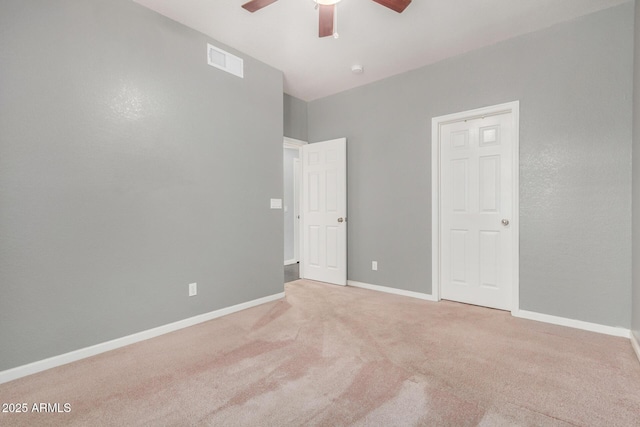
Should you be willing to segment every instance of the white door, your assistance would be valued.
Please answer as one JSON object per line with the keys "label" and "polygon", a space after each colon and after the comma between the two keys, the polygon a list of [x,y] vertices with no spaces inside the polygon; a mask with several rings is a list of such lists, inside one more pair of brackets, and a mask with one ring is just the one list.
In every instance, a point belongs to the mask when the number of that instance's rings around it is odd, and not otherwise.
{"label": "white door", "polygon": [[301,274],[303,278],[341,285],[346,285],[346,253],[347,236],[346,205],[346,138],[310,144],[302,146],[302,203],[303,249]]}
{"label": "white door", "polygon": [[513,270],[513,241],[512,237],[513,217],[513,168],[512,163],[513,137],[512,112],[462,120],[440,126],[440,242],[441,298],[495,308],[509,310],[512,306]]}

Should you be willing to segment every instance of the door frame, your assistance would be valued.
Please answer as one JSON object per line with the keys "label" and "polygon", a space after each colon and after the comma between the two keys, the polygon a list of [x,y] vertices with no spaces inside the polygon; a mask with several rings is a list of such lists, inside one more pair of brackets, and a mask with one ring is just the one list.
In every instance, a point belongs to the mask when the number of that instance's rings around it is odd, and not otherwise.
{"label": "door frame", "polygon": [[511,219],[513,262],[512,268],[511,313],[519,312],[519,100],[506,103],[450,114],[432,118],[431,152],[432,170],[432,260],[432,296],[436,301],[440,301],[441,273],[440,263],[441,257],[440,215],[441,193],[441,159],[440,140],[441,136],[440,129],[444,125],[461,121],[495,115],[508,113],[512,114],[513,137],[512,144],[512,187],[513,215]]}
{"label": "door frame", "polygon": [[[295,165],[295,160],[294,163],[294,219],[296,214],[300,215],[301,191],[302,191],[300,178],[301,168],[299,167],[302,154],[301,146],[307,145],[306,141],[299,140],[287,137],[283,137],[283,149],[293,149],[298,150],[299,157],[298,158],[298,176],[296,176]],[[301,226],[302,222],[298,219],[297,227],[294,227],[294,257],[299,264],[299,274],[302,278],[303,258],[302,241],[302,231]]]}
{"label": "door frame", "polygon": [[300,249],[302,244],[301,227],[301,214],[300,210],[301,204],[301,158],[297,158],[293,160],[293,177],[294,181],[293,185],[294,199],[293,213],[295,226],[294,227],[294,260],[298,263],[300,263],[301,252]]}

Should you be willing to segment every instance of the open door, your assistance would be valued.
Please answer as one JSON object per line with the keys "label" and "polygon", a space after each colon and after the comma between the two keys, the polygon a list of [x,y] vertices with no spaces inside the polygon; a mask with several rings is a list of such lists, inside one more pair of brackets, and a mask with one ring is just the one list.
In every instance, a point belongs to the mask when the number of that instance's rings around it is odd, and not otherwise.
{"label": "open door", "polygon": [[346,146],[346,137],[333,140],[305,145],[302,149],[302,211],[303,251],[301,277],[344,286],[347,281],[347,251]]}

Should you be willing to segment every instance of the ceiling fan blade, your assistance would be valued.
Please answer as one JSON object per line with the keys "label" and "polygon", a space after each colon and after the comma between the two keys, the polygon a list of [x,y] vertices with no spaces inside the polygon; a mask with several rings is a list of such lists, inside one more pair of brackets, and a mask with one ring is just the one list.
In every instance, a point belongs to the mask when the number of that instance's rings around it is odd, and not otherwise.
{"label": "ceiling fan blade", "polygon": [[334,16],[335,10],[335,5],[319,5],[319,37],[324,37],[333,35]]}
{"label": "ceiling fan blade", "polygon": [[393,10],[399,13],[402,13],[406,7],[410,4],[412,0],[373,0],[373,1]]}
{"label": "ceiling fan blade", "polygon": [[265,7],[273,3],[278,0],[252,0],[242,5],[242,9],[243,8],[252,13]]}

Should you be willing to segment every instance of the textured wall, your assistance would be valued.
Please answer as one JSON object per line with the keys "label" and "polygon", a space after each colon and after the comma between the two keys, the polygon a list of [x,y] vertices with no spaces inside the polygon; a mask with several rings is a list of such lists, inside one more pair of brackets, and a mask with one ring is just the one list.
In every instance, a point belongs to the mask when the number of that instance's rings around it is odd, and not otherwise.
{"label": "textured wall", "polygon": [[[310,142],[342,137],[348,137],[349,245],[348,279],[431,294],[431,181],[430,134],[432,117],[520,99],[520,309],[615,326],[630,327],[631,267],[631,118],[633,3],[616,7],[372,84],[312,102],[308,105],[308,129]],[[371,260],[378,260],[379,272],[371,271]]]}
{"label": "textured wall", "polygon": [[633,229],[632,233],[633,249],[632,263],[633,267],[632,300],[632,331],[635,335],[639,343],[640,341],[640,5],[637,0],[635,2],[634,52],[633,105]]}
{"label": "textured wall", "polygon": [[[282,196],[282,144],[283,126],[282,73],[233,50],[245,60],[244,80],[206,65],[206,37],[127,0],[62,0],[51,2],[4,0],[0,4],[0,338],[0,371],[9,368],[282,291],[283,211],[269,209],[269,198]],[[199,296],[187,298],[187,283],[198,282]]]}
{"label": "textured wall", "polygon": [[283,98],[284,104],[284,136],[296,139],[303,141],[307,141],[308,137],[307,120],[307,103],[299,99],[285,93]]}

